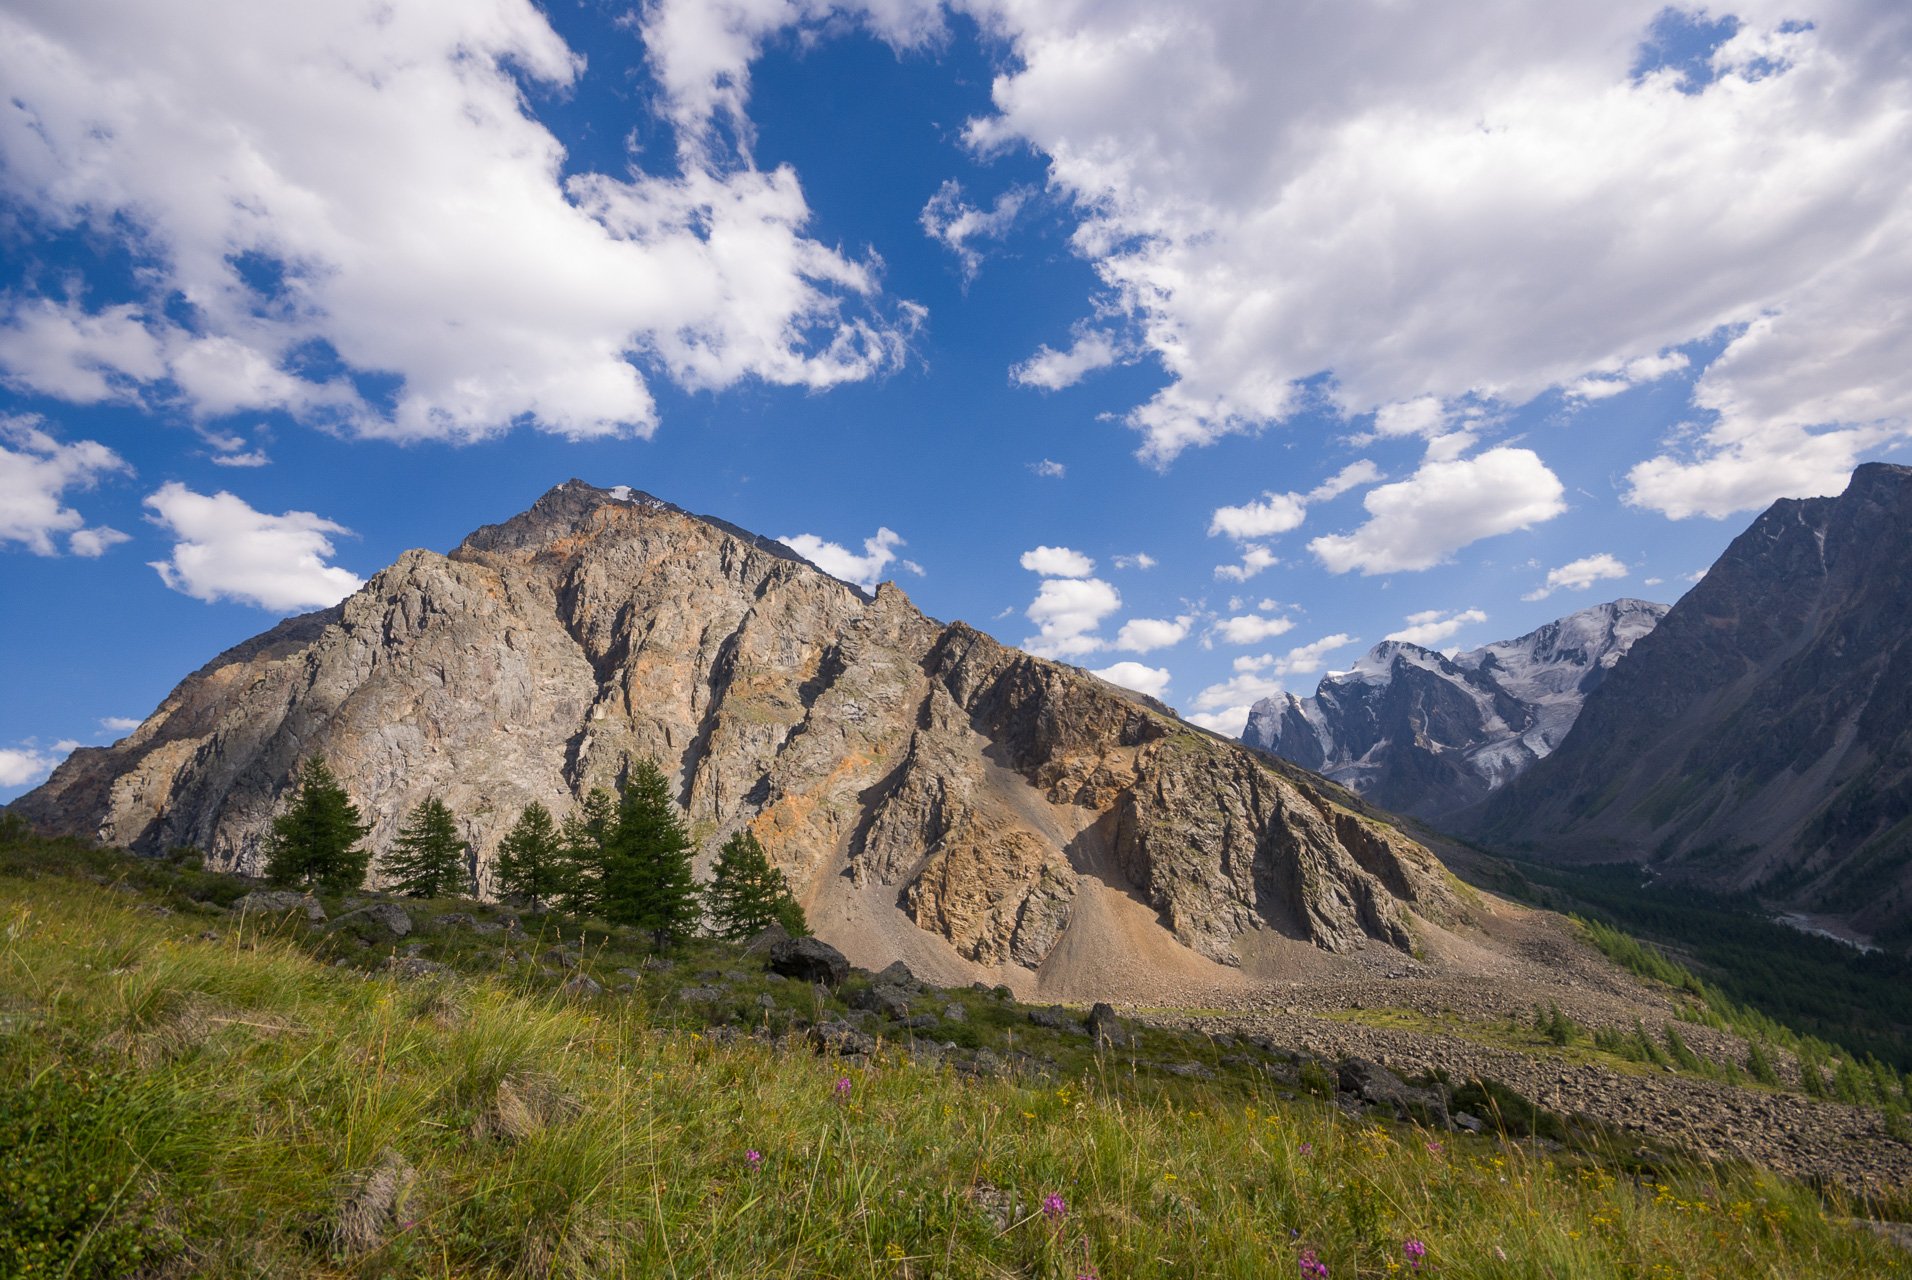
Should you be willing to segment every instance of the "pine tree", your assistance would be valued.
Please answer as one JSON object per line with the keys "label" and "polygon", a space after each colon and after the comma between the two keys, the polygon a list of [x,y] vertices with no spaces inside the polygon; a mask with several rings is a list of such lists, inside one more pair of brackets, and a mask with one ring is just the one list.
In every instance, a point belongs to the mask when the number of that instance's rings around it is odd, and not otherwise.
{"label": "pine tree", "polygon": [[558,904],[567,912],[581,917],[598,910],[603,871],[611,832],[615,824],[616,803],[608,792],[601,788],[593,788],[579,805],[564,821],[560,838],[562,871],[556,896]]}
{"label": "pine tree", "polygon": [[666,781],[654,764],[640,760],[627,780],[605,847],[599,909],[606,920],[647,930],[659,948],[678,942],[694,928],[701,914],[701,903],[691,867],[692,841],[670,798]]}
{"label": "pine tree", "polygon": [[430,898],[445,896],[467,887],[466,844],[458,833],[454,816],[445,803],[430,795],[409,814],[395,842],[380,863],[380,871],[392,888],[411,897]]}
{"label": "pine tree", "polygon": [[708,908],[719,936],[735,939],[748,938],[776,922],[794,937],[809,932],[801,907],[794,899],[782,871],[771,864],[755,834],[746,829],[735,833],[720,849],[707,894]]}
{"label": "pine tree", "polygon": [[335,891],[347,891],[361,886],[371,857],[359,844],[370,827],[321,757],[314,757],[302,768],[294,799],[286,811],[274,819],[267,843],[265,875],[273,883],[304,886],[315,885]]}
{"label": "pine tree", "polygon": [[566,886],[568,867],[563,839],[549,810],[535,800],[527,805],[514,825],[500,843],[494,869],[497,885],[503,893],[528,898],[534,911],[560,896]]}
{"label": "pine tree", "polygon": [[1782,1080],[1759,1040],[1750,1040],[1746,1067],[1747,1071],[1757,1082],[1771,1086],[1778,1086]]}

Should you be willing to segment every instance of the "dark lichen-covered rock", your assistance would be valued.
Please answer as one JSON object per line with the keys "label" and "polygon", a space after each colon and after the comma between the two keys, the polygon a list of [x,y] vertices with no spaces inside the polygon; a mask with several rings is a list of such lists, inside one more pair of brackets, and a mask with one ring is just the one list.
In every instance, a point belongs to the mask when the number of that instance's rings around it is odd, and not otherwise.
{"label": "dark lichen-covered rock", "polygon": [[850,966],[845,956],[835,948],[817,938],[809,936],[787,939],[772,946],[768,958],[769,969],[781,975],[831,988],[841,985],[848,976]]}

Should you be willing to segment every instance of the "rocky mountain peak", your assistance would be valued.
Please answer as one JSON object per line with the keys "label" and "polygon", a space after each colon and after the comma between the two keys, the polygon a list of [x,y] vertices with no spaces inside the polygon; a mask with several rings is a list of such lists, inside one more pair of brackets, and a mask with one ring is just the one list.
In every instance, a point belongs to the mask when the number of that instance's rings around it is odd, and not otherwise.
{"label": "rocky mountain peak", "polygon": [[128,740],[77,752],[16,808],[39,826],[154,851],[195,845],[218,867],[256,868],[263,835],[303,759],[322,753],[371,820],[373,852],[386,848],[409,808],[433,794],[458,813],[483,875],[506,828],[532,799],[562,814],[593,786],[614,786],[640,756],[664,768],[707,856],[735,829],[750,826],[790,877],[820,933],[863,964],[897,961],[952,983],[984,978],[1057,995],[1149,994],[1168,981],[1227,985],[1264,936],[1346,953],[1372,944],[1408,949],[1414,914],[1437,920],[1455,908],[1435,862],[1421,847],[1249,752],[1083,671],[1012,650],[970,626],[928,619],[891,583],[870,594],[830,577],[783,545],[636,490],[566,482],[511,519],[475,531],[448,555],[410,551],[338,607],[284,623],[190,675]]}
{"label": "rocky mountain peak", "polygon": [[1562,743],[1586,698],[1635,642],[1652,630],[1668,606],[1626,598],[1575,612],[1520,637],[1448,656],[1402,640],[1375,645],[1347,671],[1328,674],[1310,699],[1287,694],[1255,704],[1242,741],[1315,770],[1390,809],[1430,818],[1474,804]]}

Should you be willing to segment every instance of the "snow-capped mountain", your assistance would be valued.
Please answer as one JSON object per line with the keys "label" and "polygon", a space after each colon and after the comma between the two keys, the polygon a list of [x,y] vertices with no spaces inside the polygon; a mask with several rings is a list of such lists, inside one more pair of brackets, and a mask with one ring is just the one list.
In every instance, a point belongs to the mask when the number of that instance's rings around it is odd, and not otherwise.
{"label": "snow-capped mountain", "polygon": [[1471,805],[1556,749],[1572,726],[1586,697],[1634,643],[1657,625],[1669,606],[1624,598],[1576,612],[1520,637],[1448,656],[1410,643],[1389,641],[1373,647],[1351,670],[1326,676],[1313,696],[1262,699],[1252,711],[1241,740],[1323,774],[1390,810],[1427,818]]}

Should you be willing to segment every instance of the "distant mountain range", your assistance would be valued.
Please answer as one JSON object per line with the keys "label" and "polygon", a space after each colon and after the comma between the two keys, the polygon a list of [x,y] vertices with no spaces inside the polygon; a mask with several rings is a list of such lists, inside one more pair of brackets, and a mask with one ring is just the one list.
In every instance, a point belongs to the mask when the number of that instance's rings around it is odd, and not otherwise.
{"label": "distant mountain range", "polygon": [[1587,698],[1579,720],[1556,752],[1492,797],[1465,825],[1491,843],[1557,859],[1645,862],[1668,876],[1720,889],[1755,891],[1774,905],[1841,916],[1863,930],[1912,941],[1912,573],[1912,468],[1867,463],[1838,497],[1778,501],[1760,517]]}
{"label": "distant mountain range", "polygon": [[1628,650],[1666,615],[1669,606],[1624,598],[1579,611],[1518,638],[1447,656],[1412,643],[1392,641],[1375,646],[1350,670],[1323,678],[1313,697],[1265,698],[1253,706],[1242,741],[1321,773],[1388,810],[1433,819],[1473,805],[1551,753],[1567,736],[1587,699]]}

